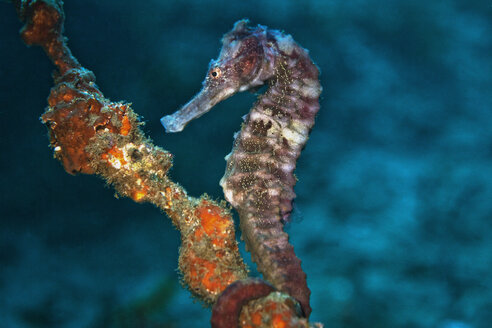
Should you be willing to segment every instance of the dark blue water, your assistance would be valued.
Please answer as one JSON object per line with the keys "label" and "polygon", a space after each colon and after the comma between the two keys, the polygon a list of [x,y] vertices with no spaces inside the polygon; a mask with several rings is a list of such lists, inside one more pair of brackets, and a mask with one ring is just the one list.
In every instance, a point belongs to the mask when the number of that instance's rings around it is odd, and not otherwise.
{"label": "dark blue water", "polygon": [[[323,92],[320,111],[310,139],[298,164],[294,220],[288,230],[306,272],[312,293],[313,320],[324,322],[327,327],[391,327],[488,328],[492,319],[492,2],[483,0],[441,1],[410,0],[390,1],[148,1],[68,1],[66,2],[66,32],[72,50],[82,64],[95,72],[101,89],[109,99],[130,101],[146,123],[144,130],[156,143],[176,154],[171,176],[195,196],[205,192],[216,198],[222,197],[218,182],[225,169],[224,157],[231,150],[233,133],[240,128],[241,116],[247,113],[255,98],[250,94],[240,94],[226,101],[176,135],[165,135],[158,118],[175,111],[199,90],[210,59],[217,57],[221,37],[240,18],[288,32],[309,52],[322,71]],[[114,192],[95,176],[69,176],[52,156],[45,127],[39,122],[50,89],[52,66],[39,48],[27,48],[17,35],[20,24],[10,4],[0,2],[0,147],[1,151],[0,234],[0,327],[207,327],[210,314],[181,287],[176,273],[179,237],[168,219],[151,206],[112,197]]]}

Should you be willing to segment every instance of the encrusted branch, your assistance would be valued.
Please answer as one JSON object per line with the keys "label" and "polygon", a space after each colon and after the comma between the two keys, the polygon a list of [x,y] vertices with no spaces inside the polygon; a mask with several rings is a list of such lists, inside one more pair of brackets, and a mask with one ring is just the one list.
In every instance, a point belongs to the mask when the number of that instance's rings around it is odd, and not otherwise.
{"label": "encrusted branch", "polygon": [[83,67],[72,54],[63,35],[64,14],[61,0],[12,0],[20,20],[25,23],[20,33],[26,45],[40,45],[57,68],[54,75],[55,85],[50,92],[47,109],[40,119],[48,127],[51,147],[67,172],[71,174],[97,174],[114,187],[119,195],[128,197],[137,202],[150,202],[166,213],[181,234],[179,265],[184,283],[194,295],[207,304],[235,304],[234,308],[218,307],[214,310],[215,326],[228,322],[243,327],[309,327],[307,320],[299,317],[296,301],[287,295],[273,291],[272,287],[257,281],[247,280],[247,269],[239,254],[231,213],[224,201],[219,203],[204,196],[197,198],[190,197],[180,185],[170,180],[167,174],[172,165],[172,154],[155,145],[143,134],[138,116],[127,103],[107,100],[95,83],[95,75]]}
{"label": "encrusted branch", "polygon": [[238,251],[233,220],[230,212],[224,203],[217,203],[204,196],[197,198],[190,197],[180,185],[170,180],[167,174],[172,165],[172,155],[146,138],[140,128],[141,123],[129,104],[107,100],[95,83],[95,74],[82,67],[70,51],[62,34],[64,18],[61,1],[14,1],[19,17],[25,24],[21,31],[22,39],[29,45],[40,45],[58,69],[55,75],[55,84],[48,99],[49,106],[41,118],[49,129],[50,141],[55,157],[61,161],[66,171],[71,174],[82,173],[99,175],[115,188],[119,195],[129,197],[138,202],[150,202],[166,212],[181,233],[182,244],[180,252],[179,265],[184,281],[192,293],[207,303],[213,304],[221,292],[231,283],[247,276],[247,271]]}

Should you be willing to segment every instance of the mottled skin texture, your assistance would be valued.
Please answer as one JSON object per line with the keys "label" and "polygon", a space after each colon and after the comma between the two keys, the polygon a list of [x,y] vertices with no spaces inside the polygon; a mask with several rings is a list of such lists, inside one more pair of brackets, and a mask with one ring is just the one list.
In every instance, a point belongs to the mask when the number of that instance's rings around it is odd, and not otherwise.
{"label": "mottled skin texture", "polygon": [[235,93],[268,83],[268,90],[261,95],[245,119],[242,129],[235,138],[233,151],[226,157],[227,163],[226,171],[221,183],[226,198],[239,212],[242,235],[258,269],[276,288],[289,294],[299,301],[306,316],[311,312],[309,301],[310,292],[306,283],[306,276],[283,228],[290,215],[296,180],[293,173],[297,159],[307,140],[319,107],[319,97],[321,90],[318,77],[319,71],[308,55],[307,51],[298,45],[291,36],[262,26],[251,28],[247,26],[247,21],[243,20],[236,23],[232,31],[224,36],[222,49],[218,59],[212,62],[200,93],[175,114],[163,117],[161,121],[168,132],[181,131],[188,122],[209,110],[217,103]]}

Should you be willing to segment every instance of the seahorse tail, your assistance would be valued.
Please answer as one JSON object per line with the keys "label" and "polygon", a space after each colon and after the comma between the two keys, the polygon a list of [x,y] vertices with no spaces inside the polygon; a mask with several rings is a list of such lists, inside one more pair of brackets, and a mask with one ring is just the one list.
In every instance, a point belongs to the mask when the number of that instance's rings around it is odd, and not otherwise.
{"label": "seahorse tail", "polygon": [[301,267],[301,262],[294,253],[294,248],[289,242],[288,234],[283,231],[283,225],[278,215],[271,216],[267,216],[257,213],[258,217],[253,219],[250,212],[246,212],[240,211],[240,224],[243,238],[245,241],[247,248],[252,253],[252,259],[257,265],[258,271],[262,273],[265,279],[278,289],[292,296],[299,302],[306,317],[311,313],[311,309],[309,301],[310,295],[310,291],[306,282],[306,275]]}

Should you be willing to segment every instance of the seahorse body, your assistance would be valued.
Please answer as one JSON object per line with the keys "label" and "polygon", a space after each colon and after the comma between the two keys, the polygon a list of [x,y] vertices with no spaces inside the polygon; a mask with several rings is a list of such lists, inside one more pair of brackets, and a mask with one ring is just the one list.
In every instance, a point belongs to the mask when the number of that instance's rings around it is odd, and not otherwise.
{"label": "seahorse body", "polygon": [[307,51],[298,45],[290,36],[260,25],[254,28],[247,27],[247,20],[241,20],[223,38],[223,47],[218,59],[211,61],[207,77],[199,94],[176,113],[164,117],[160,120],[168,132],[181,131],[189,121],[203,114],[220,101],[239,91],[243,91],[268,82],[268,89],[257,101],[245,119],[240,132],[236,135],[232,152],[226,157],[227,163],[225,174],[221,181],[226,199],[236,208],[240,216],[242,235],[258,269],[276,288],[289,294],[298,300],[306,316],[311,312],[309,301],[310,291],[307,286],[306,276],[282,227],[292,211],[293,187],[296,182],[293,172],[296,166],[296,161],[307,140],[319,107],[319,97],[321,90],[318,77],[320,72],[310,58]]}

